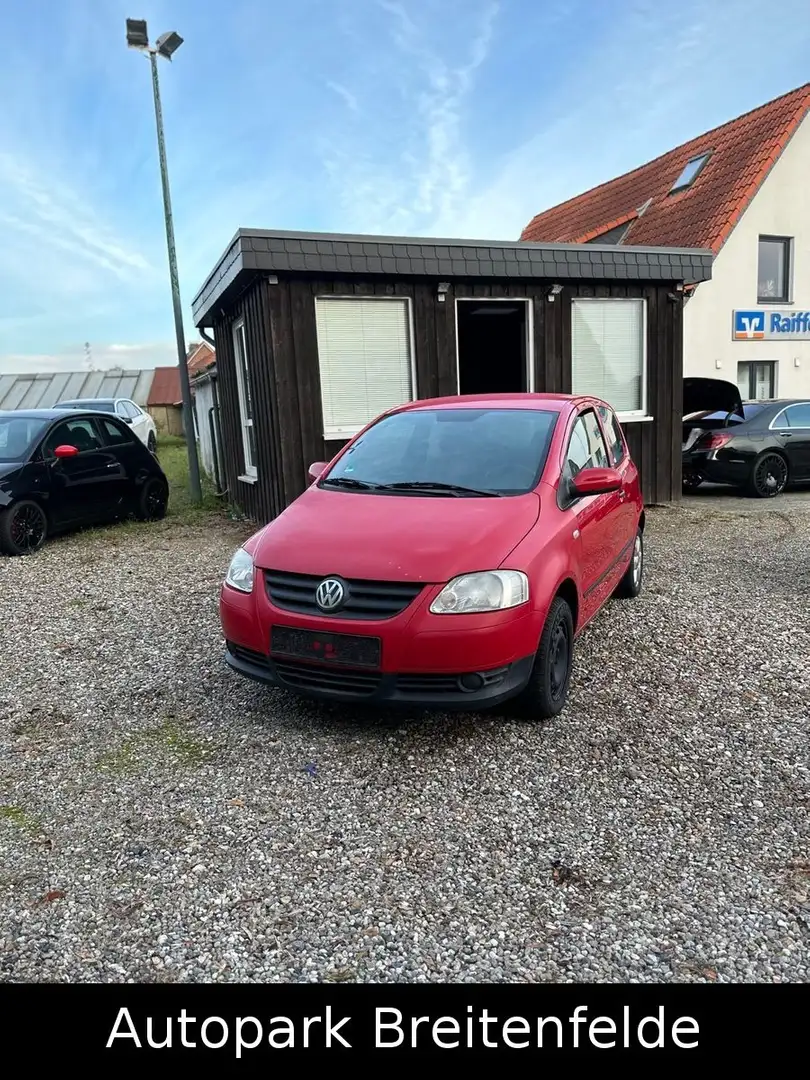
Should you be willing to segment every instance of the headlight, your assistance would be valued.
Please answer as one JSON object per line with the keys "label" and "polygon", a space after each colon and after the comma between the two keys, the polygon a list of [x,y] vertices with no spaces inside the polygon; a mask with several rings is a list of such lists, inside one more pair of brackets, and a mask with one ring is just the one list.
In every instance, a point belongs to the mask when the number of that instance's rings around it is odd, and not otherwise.
{"label": "headlight", "polygon": [[226,575],[225,583],[235,589],[247,593],[252,592],[254,580],[254,565],[252,557],[244,548],[239,548],[233,556]]}
{"label": "headlight", "polygon": [[430,612],[436,614],[461,614],[502,610],[514,607],[529,601],[529,581],[524,573],[512,570],[496,570],[462,575],[449,582],[430,606]]}

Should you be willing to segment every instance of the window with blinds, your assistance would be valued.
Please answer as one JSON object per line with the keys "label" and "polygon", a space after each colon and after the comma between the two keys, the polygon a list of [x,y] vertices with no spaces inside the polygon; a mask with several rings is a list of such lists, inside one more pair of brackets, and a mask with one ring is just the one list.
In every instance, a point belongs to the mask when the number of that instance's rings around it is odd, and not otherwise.
{"label": "window with blinds", "polygon": [[400,298],[348,298],[318,297],[315,302],[324,432],[324,438],[348,438],[383,411],[414,399],[412,369],[409,300]]}
{"label": "window with blinds", "polygon": [[645,309],[642,299],[580,299],[572,301],[572,391],[576,394],[592,395],[603,399],[620,414],[646,415],[646,354],[644,337]]}

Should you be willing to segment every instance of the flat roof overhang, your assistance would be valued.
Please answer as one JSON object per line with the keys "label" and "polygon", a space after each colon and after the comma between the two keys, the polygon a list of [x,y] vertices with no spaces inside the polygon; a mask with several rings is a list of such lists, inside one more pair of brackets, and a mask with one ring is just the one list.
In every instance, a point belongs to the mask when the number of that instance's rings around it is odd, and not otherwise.
{"label": "flat roof overhang", "polygon": [[557,244],[296,232],[240,228],[192,302],[194,321],[198,328],[211,325],[216,310],[227,306],[258,272],[322,275],[393,276],[442,280],[469,279],[539,279],[559,282],[616,281],[652,283],[661,282],[692,284],[711,279],[713,255],[709,249],[658,248],[591,244]]}

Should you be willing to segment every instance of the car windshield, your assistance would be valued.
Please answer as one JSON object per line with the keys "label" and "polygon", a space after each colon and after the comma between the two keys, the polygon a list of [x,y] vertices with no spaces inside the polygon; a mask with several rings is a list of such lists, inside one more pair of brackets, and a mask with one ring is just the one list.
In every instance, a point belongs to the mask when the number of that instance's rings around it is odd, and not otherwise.
{"label": "car windshield", "polygon": [[47,420],[23,416],[7,416],[0,416],[0,461],[4,462],[25,460],[32,446],[47,427]]}
{"label": "car windshield", "polygon": [[85,399],[59,402],[55,408],[84,409],[90,411],[102,411],[111,413],[115,412],[115,401],[109,400]]}
{"label": "car windshield", "polygon": [[528,409],[434,409],[403,411],[382,419],[367,430],[340,459],[321,482],[323,486],[350,489],[384,489],[393,487],[398,493],[438,495],[513,495],[525,493],[535,486],[544,465],[557,416],[556,412]]}

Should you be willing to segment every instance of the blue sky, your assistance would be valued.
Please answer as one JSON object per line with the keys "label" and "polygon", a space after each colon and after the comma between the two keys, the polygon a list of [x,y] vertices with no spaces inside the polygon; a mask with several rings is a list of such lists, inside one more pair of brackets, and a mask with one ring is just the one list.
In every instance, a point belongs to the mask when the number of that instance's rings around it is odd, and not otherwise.
{"label": "blue sky", "polygon": [[238,226],[511,239],[534,213],[649,159],[688,138],[807,81],[810,30],[805,0],[712,0],[409,0],[30,0],[0,6],[0,34],[5,43],[0,92],[0,372],[83,367],[86,340],[96,365],[135,367],[175,361],[148,61],[124,46],[125,17],[147,18],[152,36],[176,28],[186,40],[173,62],[161,65],[163,100],[187,338],[194,337],[189,302]]}

